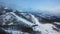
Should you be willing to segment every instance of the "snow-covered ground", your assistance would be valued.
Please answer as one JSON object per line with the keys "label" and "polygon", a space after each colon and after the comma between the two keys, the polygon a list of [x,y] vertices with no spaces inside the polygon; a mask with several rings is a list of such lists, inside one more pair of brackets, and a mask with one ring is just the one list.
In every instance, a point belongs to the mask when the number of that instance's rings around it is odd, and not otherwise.
{"label": "snow-covered ground", "polygon": [[[35,31],[41,32],[37,34],[60,34],[60,32],[57,31],[52,28],[55,27],[56,29],[55,25],[48,23],[44,24],[40,23],[38,19],[33,15],[31,13],[31,17],[33,21],[33,23],[30,22],[16,15],[14,14],[16,13],[11,12],[10,14],[14,15],[18,21],[22,21],[24,25],[28,25],[30,27]],[[13,34],[24,34],[22,33],[26,34],[30,34],[28,33],[23,32],[16,30],[6,30],[4,31],[11,32]],[[39,26],[31,27],[35,24],[36,25],[37,25]],[[14,24],[14,23],[13,22],[13,24]],[[21,23],[20,24],[21,26]]]}

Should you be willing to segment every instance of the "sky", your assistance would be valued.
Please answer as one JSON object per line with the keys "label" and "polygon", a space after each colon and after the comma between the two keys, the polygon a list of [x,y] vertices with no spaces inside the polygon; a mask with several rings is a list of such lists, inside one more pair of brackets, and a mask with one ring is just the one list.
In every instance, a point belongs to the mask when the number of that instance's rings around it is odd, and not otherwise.
{"label": "sky", "polygon": [[52,13],[59,14],[60,12],[60,0],[0,0],[0,5],[2,3],[6,5],[7,5],[18,8],[19,9],[33,9],[37,10],[48,11]]}

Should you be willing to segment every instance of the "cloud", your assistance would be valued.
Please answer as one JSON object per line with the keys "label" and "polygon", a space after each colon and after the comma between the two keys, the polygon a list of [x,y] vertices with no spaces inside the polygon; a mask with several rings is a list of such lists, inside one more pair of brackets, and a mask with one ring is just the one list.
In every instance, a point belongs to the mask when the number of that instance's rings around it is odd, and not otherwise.
{"label": "cloud", "polygon": [[48,8],[50,7],[43,8],[45,7],[39,9],[42,11],[48,12],[48,14],[50,14],[54,15],[58,17],[60,16],[60,6],[55,6],[57,7],[52,7]]}
{"label": "cloud", "polygon": [[45,11],[47,11],[51,13],[58,14],[60,13],[60,6],[56,6],[58,7],[54,7],[46,8],[40,8],[40,10]]}

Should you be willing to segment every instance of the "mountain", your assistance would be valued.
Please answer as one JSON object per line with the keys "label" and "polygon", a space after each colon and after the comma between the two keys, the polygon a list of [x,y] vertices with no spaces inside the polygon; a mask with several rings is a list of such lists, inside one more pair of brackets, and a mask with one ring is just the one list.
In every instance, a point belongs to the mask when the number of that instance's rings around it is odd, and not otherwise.
{"label": "mountain", "polygon": [[[58,18],[54,15],[48,14],[48,12],[46,13],[47,12],[34,11],[31,10],[31,12],[26,11],[28,12],[23,12],[16,10],[12,10],[14,9],[4,7],[0,7],[0,27],[4,33],[5,32],[12,34],[18,34],[16,33],[21,34],[59,34],[60,32],[60,23],[59,18]],[[2,34],[1,30],[0,31]],[[59,23],[59,24],[58,25],[58,23]]]}

